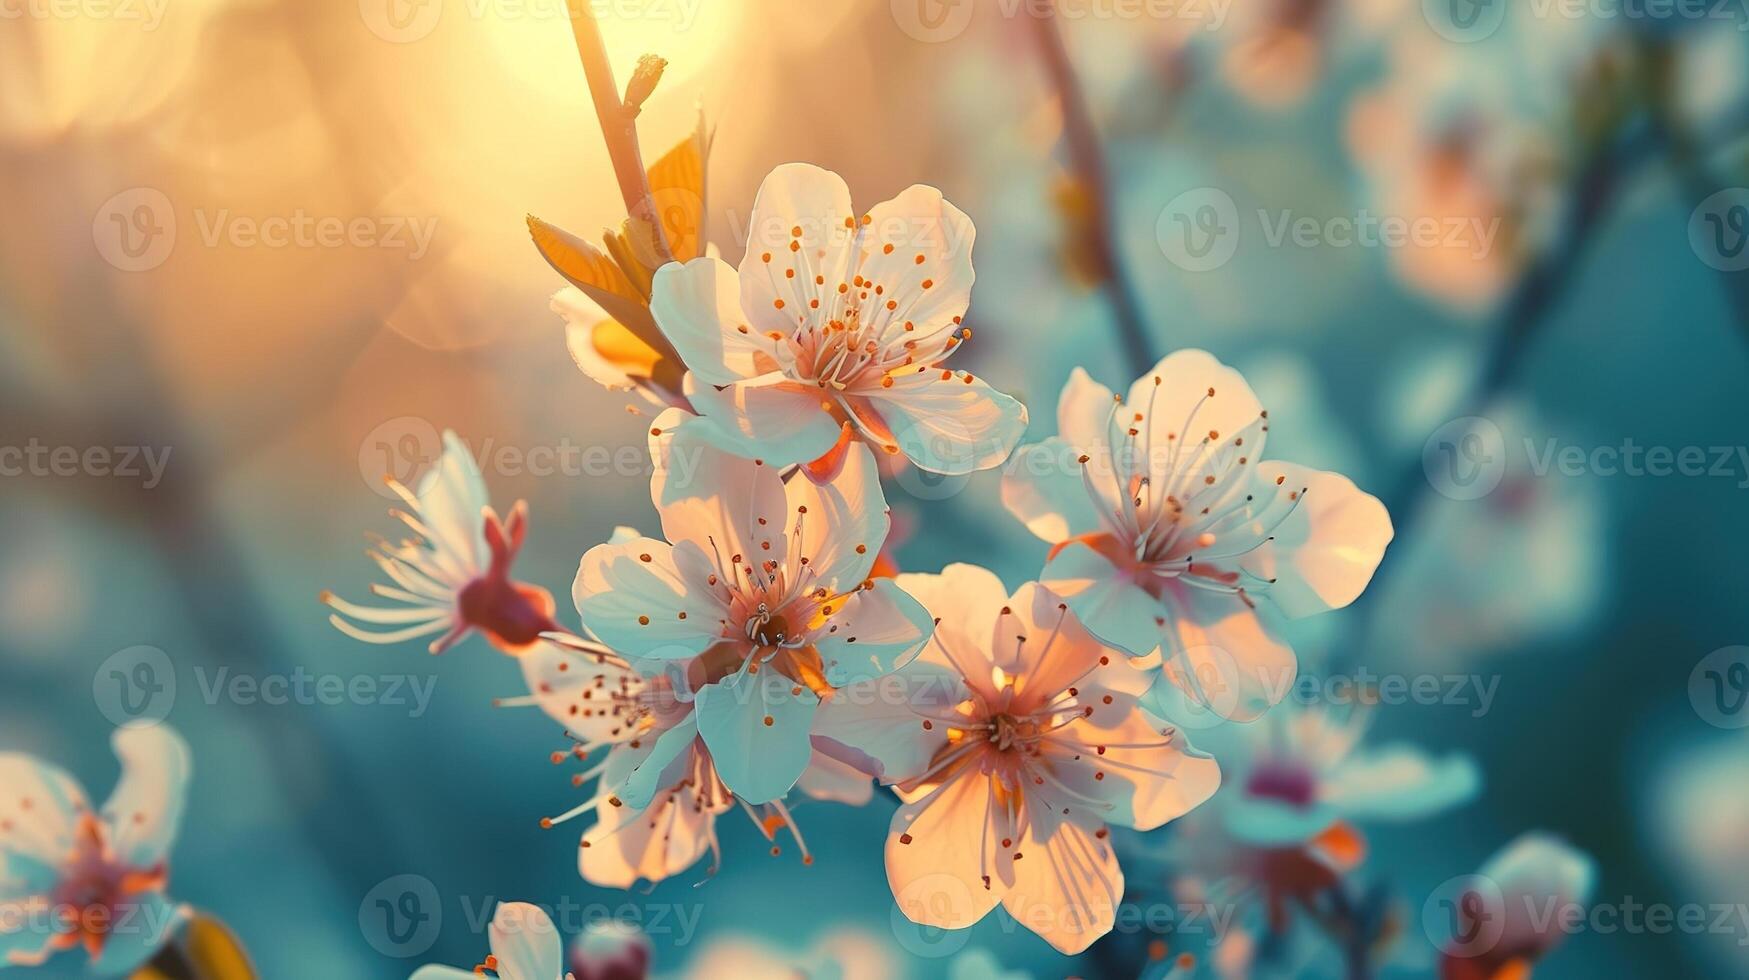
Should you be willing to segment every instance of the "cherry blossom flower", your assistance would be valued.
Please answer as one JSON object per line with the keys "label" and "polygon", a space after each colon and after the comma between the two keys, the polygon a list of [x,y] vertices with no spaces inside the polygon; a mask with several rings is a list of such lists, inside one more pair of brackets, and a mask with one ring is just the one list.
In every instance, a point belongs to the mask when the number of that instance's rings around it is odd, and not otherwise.
{"label": "cherry blossom flower", "polygon": [[1622,96],[1617,79],[1634,70],[1631,34],[1610,18],[1551,18],[1507,16],[1486,39],[1454,44],[1411,19],[1393,34],[1385,54],[1386,76],[1373,90],[1360,92],[1347,110],[1346,142],[1368,181],[1368,191],[1381,213],[1433,217],[1449,228],[1467,227],[1471,230],[1389,251],[1394,270],[1408,285],[1454,307],[1475,312],[1495,307],[1535,257],[1554,245],[1562,233],[1565,186],[1583,166],[1598,127],[1621,115]]}
{"label": "cherry blossom flower", "polygon": [[1182,350],[1165,358],[1120,398],[1076,368],[1059,398],[1059,436],[1022,449],[1005,472],[1002,493],[1007,508],[1053,547],[1040,581],[1065,597],[1087,628],[1102,640],[1140,658],[1160,649],[1164,674],[1147,703],[1168,718],[1177,691],[1226,718],[1250,720],[1279,700],[1295,674],[1295,656],[1266,620],[1259,600],[1294,618],[1345,606],[1363,591],[1394,532],[1382,504],[1341,475],[1261,458],[1270,419],[1241,376],[1201,350]]}
{"label": "cherry blossom flower", "polygon": [[836,174],[810,165],[789,163],[768,174],[754,203],[748,248],[737,271],[710,256],[658,269],[652,288],[650,311],[689,369],[687,394],[701,414],[711,419],[724,444],[777,466],[814,461],[854,438],[934,473],[963,474],[997,465],[1007,457],[1027,425],[1025,406],[970,374],[942,366],[971,333],[961,322],[971,297],[974,224],[935,189],[917,184],[858,217],[846,185]]}
{"label": "cherry blossom flower", "polygon": [[1460,753],[1437,759],[1408,744],[1362,745],[1374,710],[1365,702],[1353,708],[1282,706],[1253,727],[1226,726],[1209,734],[1216,753],[1230,761],[1228,783],[1213,800],[1177,825],[1178,835],[1160,855],[1174,869],[1173,884],[1180,901],[1232,909],[1232,924],[1217,937],[1211,960],[1222,976],[1253,976],[1261,961],[1299,973],[1312,972],[1302,958],[1324,955],[1328,945],[1300,926],[1298,912],[1328,917],[1333,903],[1369,901],[1351,896],[1347,881],[1364,862],[1368,847],[1363,827],[1379,822],[1402,823],[1429,818],[1472,800],[1480,786],[1480,773],[1471,758]]}
{"label": "cherry blossom flower", "polygon": [[[630,888],[640,880],[656,883],[692,867],[708,853],[713,858],[706,874],[714,874],[721,864],[721,849],[715,819],[739,806],[770,843],[772,857],[783,853],[776,841],[779,831],[787,830],[797,845],[804,865],[814,863],[800,828],[784,800],[772,800],[756,806],[735,796],[722,779],[695,721],[689,718],[671,730],[616,747],[607,756],[597,792],[582,807],[593,809],[596,821],[581,837],[578,868],[583,879],[604,887]],[[809,776],[819,764],[835,765],[817,752],[797,788],[818,799],[833,799]],[[549,827],[580,812],[581,808],[542,822]]]}
{"label": "cherry blossom flower", "polygon": [[[498,701],[501,706],[534,705],[563,726],[573,745],[550,756],[554,765],[573,760],[591,766],[570,776],[574,787],[596,780],[591,796],[567,812],[541,820],[548,828],[593,811],[597,821],[582,837],[578,867],[585,880],[607,887],[630,887],[639,880],[660,881],[694,865],[708,852],[713,856],[712,873],[721,861],[715,818],[740,805],[769,841],[785,828],[791,833],[806,864],[812,860],[800,830],[783,800],[769,800],[756,807],[736,798],[720,777],[694,717],[697,685],[707,683],[709,664],[703,657],[680,661],[631,661],[586,638],[555,634],[520,657],[530,695]],[[815,751],[796,785],[810,798],[862,805],[872,797],[870,778],[845,764]],[[640,534],[622,527],[612,536],[614,544],[639,540]]]}
{"label": "cherry blossom flower", "polygon": [[835,695],[821,713],[817,738],[867,759],[905,802],[893,818],[886,850],[888,878],[901,910],[918,923],[949,928],[969,927],[1000,902],[1020,922],[1065,953],[1079,952],[1112,927],[1124,877],[1108,840],[1107,823],[1152,830],[1207,800],[1221,780],[1215,761],[1194,752],[1174,728],[1160,729],[1135,707],[1143,677],[1087,631],[1064,601],[1039,584],[1027,584],[1011,597],[992,572],[956,563],[937,575],[901,575],[898,582],[941,616],[933,642],[915,662],[891,678],[873,680]]}
{"label": "cherry blossom flower", "polygon": [[1564,924],[1589,903],[1597,872],[1592,858],[1549,833],[1533,832],[1519,837],[1490,859],[1473,878],[1461,882],[1472,886],[1456,897],[1453,910],[1459,921],[1455,934],[1442,951],[1439,974],[1445,980],[1487,980],[1504,976],[1524,976],[1565,938]]}
{"label": "cherry blossom flower", "polygon": [[1225,826],[1237,837],[1258,846],[1278,846],[1308,841],[1339,822],[1404,821],[1424,819],[1471,800],[1480,788],[1480,773],[1471,757],[1458,753],[1436,760],[1412,745],[1394,744],[1370,748],[1360,746],[1374,713],[1362,705],[1352,710],[1315,707],[1288,709],[1263,720],[1261,729],[1247,732],[1254,744],[1231,783],[1233,790],[1223,800]]}
{"label": "cherry blossom flower", "polygon": [[872,455],[860,446],[847,453],[838,476],[824,486],[802,478],[785,483],[774,465],[717,451],[683,411],[669,410],[651,428],[651,450],[657,466],[651,489],[667,541],[645,538],[600,544],[584,556],[572,591],[585,628],[598,640],[633,659],[685,662],[699,732],[724,784],[751,804],[782,798],[807,768],[811,753],[809,733],[820,698],[835,688],[889,672],[909,660],[924,643],[933,625],[923,607],[889,580],[868,577],[890,525]]}
{"label": "cherry blossom flower", "polygon": [[40,965],[59,952],[83,947],[97,974],[125,976],[146,963],[190,913],[164,895],[169,876],[167,858],[180,822],[190,770],[189,750],[183,740],[165,725],[135,724],[115,730],[111,741],[122,768],[121,778],[102,810],[93,812],[79,784],[61,770],[29,755],[0,753],[0,964]]}
{"label": "cherry blossom flower", "polygon": [[564,970],[564,949],[560,933],[548,914],[539,907],[525,903],[499,903],[488,930],[491,953],[471,971],[436,965],[425,965],[412,974],[410,980],[478,980],[482,977],[494,977],[498,980],[569,980],[572,975]]}
{"label": "cherry blossom flower", "polygon": [[[369,643],[387,644],[441,632],[429,646],[430,653],[441,653],[477,629],[508,655],[519,653],[538,640],[543,632],[560,629],[551,617],[557,607],[547,590],[510,579],[510,569],[527,533],[527,507],[519,500],[504,521],[490,508],[482,475],[470,452],[455,433],[445,431],[443,454],[413,492],[392,478],[386,481],[410,510],[391,510],[417,537],[396,543],[377,538],[369,554],[394,584],[371,586],[375,595],[404,604],[387,608],[357,605],[324,590],[320,599],[336,611],[329,621],[344,634]],[[391,628],[376,632],[354,622]]]}

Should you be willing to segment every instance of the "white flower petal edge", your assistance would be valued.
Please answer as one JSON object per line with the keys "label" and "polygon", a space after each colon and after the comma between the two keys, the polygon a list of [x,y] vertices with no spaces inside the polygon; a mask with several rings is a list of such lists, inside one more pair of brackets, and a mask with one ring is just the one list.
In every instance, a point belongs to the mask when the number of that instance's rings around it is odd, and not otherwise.
{"label": "white flower petal edge", "polygon": [[1026,407],[971,375],[941,366],[970,333],[962,324],[973,286],[974,223],[933,188],[916,184],[858,218],[845,183],[834,173],[806,164],[788,164],[771,171],[756,197],[748,247],[738,270],[712,257],[670,264],[656,271],[652,287],[651,312],[687,364],[693,405],[714,422],[726,448],[781,466],[815,460],[830,450],[844,426],[880,452],[905,456],[921,469],[956,475],[996,466],[1005,460],[1026,429]]}
{"label": "white flower petal edge", "polygon": [[[1021,450],[1022,458],[1004,474],[1003,502],[1030,530],[1054,546],[1040,579],[1065,597],[1093,634],[1137,657],[1161,650],[1164,677],[1194,702],[1228,719],[1251,720],[1277,701],[1292,683],[1295,666],[1291,650],[1274,638],[1258,607],[1261,601],[1294,618],[1348,605],[1364,590],[1394,533],[1384,506],[1343,476],[1262,459],[1270,419],[1240,375],[1200,349],[1169,354],[1119,398],[1076,368],[1057,405],[1059,437]],[[1178,701],[1162,692],[1148,699],[1156,710]]]}
{"label": "white flower petal edge", "polygon": [[[560,980],[563,973],[563,943],[559,931],[545,911],[534,905],[517,902],[505,902],[498,905],[488,929],[490,947],[495,963],[495,971],[500,980]],[[415,972],[409,980],[463,980],[477,977],[479,973],[442,966],[424,966]]]}
{"label": "white flower petal edge", "polygon": [[179,829],[192,767],[189,746],[177,733],[160,724],[133,724],[117,729],[112,736],[113,749],[122,766],[122,777],[101,810],[115,859],[135,867],[148,868],[165,861]]}

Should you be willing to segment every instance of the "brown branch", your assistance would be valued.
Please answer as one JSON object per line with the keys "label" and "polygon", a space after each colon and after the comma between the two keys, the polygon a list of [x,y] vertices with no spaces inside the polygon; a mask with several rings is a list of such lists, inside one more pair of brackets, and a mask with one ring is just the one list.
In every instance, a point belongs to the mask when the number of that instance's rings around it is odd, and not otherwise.
{"label": "brown branch", "polygon": [[1107,165],[1086,99],[1067,52],[1058,22],[1054,0],[1035,5],[1032,15],[1041,58],[1060,103],[1071,166],[1089,196],[1090,210],[1089,231],[1086,244],[1091,248],[1120,341],[1134,374],[1146,373],[1155,364],[1146,319],[1135,288],[1121,260],[1116,240],[1113,199]]}
{"label": "brown branch", "polygon": [[649,227],[658,266],[674,260],[657,215],[645,168],[642,162],[635,120],[637,110],[628,108],[621,100],[600,30],[588,0],[566,0],[574,35],[603,135],[628,214]]}

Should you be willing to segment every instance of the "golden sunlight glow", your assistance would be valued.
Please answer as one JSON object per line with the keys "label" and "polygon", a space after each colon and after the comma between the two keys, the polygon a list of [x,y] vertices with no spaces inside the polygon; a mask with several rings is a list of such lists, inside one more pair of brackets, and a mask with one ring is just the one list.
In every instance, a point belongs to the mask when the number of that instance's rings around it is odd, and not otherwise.
{"label": "golden sunlight glow", "polygon": [[[588,0],[598,19],[616,80],[622,90],[642,54],[656,54],[669,61],[661,89],[669,90],[700,73],[718,51],[734,36],[743,5],[683,0]],[[564,0],[544,0],[535,4],[485,4],[486,13],[474,26],[492,45],[507,69],[522,83],[545,90],[564,83],[583,87],[583,77]]]}

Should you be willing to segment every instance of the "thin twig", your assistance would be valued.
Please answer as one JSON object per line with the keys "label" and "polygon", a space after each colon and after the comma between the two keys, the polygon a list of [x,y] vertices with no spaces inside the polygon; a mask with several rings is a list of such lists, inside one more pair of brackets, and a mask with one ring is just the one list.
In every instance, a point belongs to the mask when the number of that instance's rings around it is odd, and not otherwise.
{"label": "thin twig", "polygon": [[634,111],[629,111],[621,100],[603,40],[589,0],[566,0],[574,35],[603,136],[628,214],[649,227],[658,265],[674,260],[657,213],[640,152]]}
{"label": "thin twig", "polygon": [[[1524,272],[1502,308],[1500,327],[1495,332],[1481,369],[1462,403],[1470,416],[1487,410],[1504,389],[1536,334],[1548,322],[1550,309],[1564,295],[1594,245],[1596,228],[1616,201],[1626,176],[1654,157],[1663,144],[1639,119],[1622,127],[1615,140],[1605,140],[1591,153],[1569,197],[1557,245],[1534,261]],[[1397,527],[1398,541],[1412,540],[1412,530],[1423,520],[1430,498],[1422,458],[1418,453],[1405,467],[1382,500]],[[1355,625],[1362,644],[1370,640],[1383,607],[1375,600]],[[1387,549],[1374,579],[1382,582],[1400,549]],[[1347,649],[1358,650],[1358,644],[1347,644]]]}
{"label": "thin twig", "polygon": [[1053,3],[1040,4],[1032,16],[1041,58],[1058,97],[1071,166],[1089,197],[1090,225],[1086,245],[1091,248],[1119,339],[1134,375],[1147,372],[1155,364],[1145,315],[1137,292],[1123,265],[1115,235],[1114,206],[1108,168],[1083,90],[1069,58]]}

